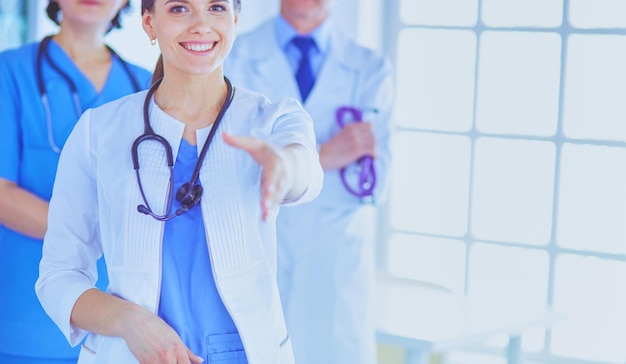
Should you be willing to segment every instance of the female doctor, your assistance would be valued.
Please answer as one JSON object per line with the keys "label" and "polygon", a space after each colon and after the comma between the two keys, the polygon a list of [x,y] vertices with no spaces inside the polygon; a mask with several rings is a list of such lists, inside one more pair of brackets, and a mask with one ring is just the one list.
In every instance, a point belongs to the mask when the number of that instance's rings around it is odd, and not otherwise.
{"label": "female doctor", "polygon": [[73,350],[66,342],[58,329],[41,308],[33,287],[37,278],[43,238],[47,225],[48,202],[51,194],[60,151],[83,110],[105,103],[148,86],[150,73],[123,60],[109,49],[104,42],[105,33],[121,25],[121,12],[130,5],[127,0],[106,0],[95,2],[72,0],[50,1],[46,11],[51,19],[60,24],[59,33],[40,42],[0,53],[0,125],[0,283],[0,363],[70,363],[76,361],[78,350]]}
{"label": "female doctor", "polygon": [[[143,0],[143,27],[151,40],[157,40],[163,57],[155,72],[151,89],[85,112],[67,141],[62,155],[50,205],[50,217],[36,290],[44,308],[74,346],[89,334],[82,347],[79,363],[188,363],[213,362],[238,364],[293,363],[290,338],[286,330],[276,282],[275,218],[278,204],[309,201],[321,190],[322,178],[311,120],[296,100],[288,99],[272,105],[263,95],[235,87],[223,76],[222,65],[233,44],[240,6],[240,0]],[[102,253],[105,257],[110,281],[107,294],[94,288],[96,260]]]}

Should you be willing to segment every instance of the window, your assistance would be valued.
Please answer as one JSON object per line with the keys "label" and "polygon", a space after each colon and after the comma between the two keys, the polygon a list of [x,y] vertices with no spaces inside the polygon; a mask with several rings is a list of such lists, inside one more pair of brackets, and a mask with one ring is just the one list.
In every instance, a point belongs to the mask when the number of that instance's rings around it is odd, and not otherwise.
{"label": "window", "polygon": [[496,300],[523,300],[529,304],[552,305],[571,318],[551,330],[533,330],[524,336],[524,350],[537,357],[565,363],[574,359],[592,363],[624,362],[626,358],[626,154],[626,0],[399,0],[390,18],[396,26],[388,38],[395,39],[390,53],[395,55],[397,79],[396,132],[393,143],[392,189],[389,201],[383,266],[391,275],[433,282],[455,291]]}
{"label": "window", "polygon": [[14,48],[22,44],[26,39],[26,7],[23,0],[3,0],[0,4],[0,51],[5,49]]}

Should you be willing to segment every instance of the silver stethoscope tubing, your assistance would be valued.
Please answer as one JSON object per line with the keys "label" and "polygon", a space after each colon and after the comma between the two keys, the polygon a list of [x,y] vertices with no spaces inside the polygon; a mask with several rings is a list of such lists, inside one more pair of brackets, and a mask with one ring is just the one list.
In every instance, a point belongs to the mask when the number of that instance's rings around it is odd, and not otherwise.
{"label": "silver stethoscope tubing", "polygon": [[[51,113],[45,85],[43,81],[42,70],[42,63],[44,57],[50,65],[65,81],[70,88],[75,110],[77,117],[81,117],[82,109],[80,105],[80,101],[76,85],[71,79],[68,74],[63,71],[51,58],[48,51],[50,41],[52,40],[52,36],[47,36],[40,42],[37,53],[36,66],[36,73],[38,89],[43,107],[46,120],[48,141],[52,150],[58,154],[61,152],[61,149],[56,143],[54,139]],[[135,92],[141,91],[139,82],[131,71],[128,63],[121,58],[116,52],[107,45],[106,47],[113,56],[119,59],[133,86]]]}

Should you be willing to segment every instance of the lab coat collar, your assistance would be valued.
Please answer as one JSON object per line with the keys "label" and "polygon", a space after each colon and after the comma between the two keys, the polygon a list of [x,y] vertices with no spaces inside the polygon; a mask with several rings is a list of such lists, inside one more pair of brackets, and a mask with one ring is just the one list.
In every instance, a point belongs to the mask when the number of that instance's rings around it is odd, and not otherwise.
{"label": "lab coat collar", "polygon": [[[276,67],[284,67],[283,71],[290,68],[282,51],[281,45],[278,40],[275,27],[276,19],[271,19],[264,23],[252,33],[253,37],[251,44],[263,44],[266,46],[255,47],[253,54],[245,55],[259,64],[266,64],[262,67],[273,65]],[[326,44],[323,40],[320,47],[327,47],[328,57],[332,57],[334,61],[341,63],[343,67],[347,67],[350,69],[356,69],[361,60],[354,58],[354,54],[350,54],[352,48],[347,37],[331,22],[325,22],[323,32],[328,33]]]}

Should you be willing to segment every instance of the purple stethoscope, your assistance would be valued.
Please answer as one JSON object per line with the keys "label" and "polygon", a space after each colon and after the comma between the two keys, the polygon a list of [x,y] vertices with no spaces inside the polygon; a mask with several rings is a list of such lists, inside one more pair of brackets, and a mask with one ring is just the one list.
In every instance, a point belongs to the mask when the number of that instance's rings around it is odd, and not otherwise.
{"label": "purple stethoscope", "polygon": [[[340,169],[340,174],[341,180],[345,188],[352,194],[361,198],[371,197],[376,183],[376,173],[372,156],[364,156],[351,165]],[[363,116],[363,111],[358,108],[346,106],[337,109],[336,114],[336,119],[339,126],[343,128],[347,122],[362,122]],[[351,184],[348,180],[348,169],[349,170],[357,169],[354,174],[358,175],[358,179]]]}

